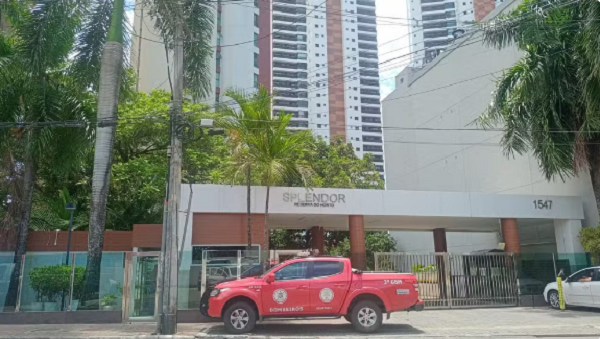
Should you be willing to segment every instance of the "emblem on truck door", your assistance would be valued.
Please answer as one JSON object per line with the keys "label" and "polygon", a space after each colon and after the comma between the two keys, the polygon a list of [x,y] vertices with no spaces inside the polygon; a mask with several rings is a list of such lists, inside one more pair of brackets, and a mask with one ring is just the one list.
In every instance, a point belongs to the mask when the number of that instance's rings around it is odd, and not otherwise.
{"label": "emblem on truck door", "polygon": [[279,290],[275,290],[273,294],[273,300],[278,303],[283,304],[287,299],[287,292],[283,289],[277,289]]}
{"label": "emblem on truck door", "polygon": [[329,288],[324,288],[320,291],[319,295],[320,299],[325,303],[328,303],[332,301],[334,297],[334,292]]}

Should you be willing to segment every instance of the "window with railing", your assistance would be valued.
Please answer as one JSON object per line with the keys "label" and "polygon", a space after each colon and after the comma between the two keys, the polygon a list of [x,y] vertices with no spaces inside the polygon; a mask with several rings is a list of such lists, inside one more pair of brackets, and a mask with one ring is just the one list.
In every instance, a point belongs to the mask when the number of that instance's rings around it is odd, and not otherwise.
{"label": "window with railing", "polygon": [[273,57],[284,58],[293,59],[297,59],[297,53],[291,53],[276,51],[273,52]]}
{"label": "window with railing", "polygon": [[370,86],[375,86],[379,87],[379,82],[375,80],[363,79],[360,80],[361,85]]}
{"label": "window with railing", "polygon": [[294,120],[290,120],[288,124],[288,127],[298,127],[307,128],[308,126],[308,121]]}
{"label": "window with railing", "polygon": [[382,165],[375,165],[375,169],[379,172],[384,172],[384,166]]}
{"label": "window with railing", "polygon": [[361,113],[372,114],[380,114],[380,109],[379,107],[361,106]]}
{"label": "window with railing", "polygon": [[372,18],[357,17],[357,21],[358,23],[371,24],[376,24],[376,19]]}
{"label": "window with railing", "polygon": [[276,99],[274,100],[274,104],[275,106],[294,107],[308,107],[308,102],[306,101],[292,101]]}
{"label": "window with railing", "polygon": [[357,0],[357,5],[368,6],[375,6],[375,1],[359,0]]}
{"label": "window with railing", "polygon": [[371,126],[363,125],[362,127],[362,131],[364,132],[377,133],[381,133],[381,127],[379,126]]}
{"label": "window with railing", "polygon": [[441,3],[442,4],[437,4],[429,6],[422,6],[422,12],[437,11],[441,10],[445,10],[446,8],[445,4]]}
{"label": "window with railing", "polygon": [[373,161],[376,162],[383,162],[383,155],[373,155]]}
{"label": "window with railing", "polygon": [[426,41],[424,44],[425,48],[441,46],[446,46],[452,41],[448,40],[441,40],[437,41]]}
{"label": "window with railing", "polygon": [[382,137],[378,136],[363,135],[362,137],[362,141],[365,142],[372,142],[381,143],[382,141]]}
{"label": "window with railing", "polygon": [[359,62],[359,66],[362,68],[370,68],[377,69],[378,67],[378,63],[376,62],[372,62],[360,60]]}
{"label": "window with railing", "polygon": [[422,18],[423,21],[434,20],[439,20],[447,18],[445,13],[440,13],[442,14],[437,14],[423,15]]}
{"label": "window with railing", "polygon": [[431,38],[446,37],[448,36],[448,32],[445,30],[440,30],[442,31],[437,31],[425,32],[424,34],[424,38],[426,39]]}
{"label": "window with railing", "polygon": [[373,98],[367,98],[361,97],[361,103],[368,104],[378,104],[380,103],[379,99]]}
{"label": "window with railing", "polygon": [[281,15],[272,15],[273,22],[274,21],[280,21],[296,23],[306,23],[306,17],[298,17],[298,18]]}
{"label": "window with railing", "polygon": [[377,53],[361,51],[359,53],[359,57],[365,58],[369,58],[376,59],[378,58],[378,54]]}
{"label": "window with railing", "polygon": [[376,27],[369,26],[365,26],[359,25],[358,27],[358,31],[373,32],[375,32],[376,34],[377,30]]}
{"label": "window with railing", "polygon": [[359,43],[358,45],[359,49],[372,50],[377,50],[377,44]]}
{"label": "window with railing", "polygon": [[367,70],[362,70],[361,68],[360,72],[360,76],[377,77],[379,77],[379,73],[377,71]]}
{"label": "window with railing", "polygon": [[376,16],[375,11],[375,10],[361,8],[357,8],[357,14],[362,15]]}
{"label": "window with railing", "polygon": [[366,152],[383,152],[383,150],[382,146],[374,145],[363,145],[363,150]]}
{"label": "window with railing", "polygon": [[360,92],[361,94],[370,95],[380,95],[379,90],[371,89],[361,89]]}
{"label": "window with railing", "polygon": [[381,123],[381,118],[377,117],[362,117],[361,116],[362,122],[369,123]]}
{"label": "window with railing", "polygon": [[377,42],[377,37],[373,35],[362,34],[358,34],[358,39],[362,41],[364,41]]}

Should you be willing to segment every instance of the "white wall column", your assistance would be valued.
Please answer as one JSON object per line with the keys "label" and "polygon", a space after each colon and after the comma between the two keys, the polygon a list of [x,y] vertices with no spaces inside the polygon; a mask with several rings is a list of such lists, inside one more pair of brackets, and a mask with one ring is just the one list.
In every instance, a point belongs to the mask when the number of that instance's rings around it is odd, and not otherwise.
{"label": "white wall column", "polygon": [[581,220],[554,220],[554,225],[557,249],[557,253],[580,253],[584,251],[581,245],[579,237],[579,233],[582,227]]}

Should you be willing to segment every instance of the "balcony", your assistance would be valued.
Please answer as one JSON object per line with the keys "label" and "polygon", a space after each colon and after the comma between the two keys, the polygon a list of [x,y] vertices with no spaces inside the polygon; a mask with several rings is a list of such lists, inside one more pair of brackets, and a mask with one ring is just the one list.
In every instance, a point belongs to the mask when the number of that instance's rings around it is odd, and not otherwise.
{"label": "balcony", "polygon": [[276,77],[290,78],[307,79],[307,73],[305,72],[293,72],[277,71],[273,71],[273,76]]}
{"label": "balcony", "polygon": [[288,122],[288,127],[295,128],[308,128],[308,121],[298,121],[292,120]]}
{"label": "balcony", "polygon": [[362,68],[367,68],[378,69],[378,63],[376,62],[372,62],[361,60],[359,60],[359,66]]}
{"label": "balcony", "polygon": [[373,98],[361,97],[361,103],[364,104],[374,104],[379,105],[380,103],[379,99],[375,98]]}
{"label": "balcony", "polygon": [[273,34],[273,39],[279,40],[294,41],[306,42],[307,39],[305,34],[289,34],[277,32]]}
{"label": "balcony", "polygon": [[359,57],[364,58],[378,59],[378,54],[376,53],[369,52],[363,51],[359,51]]}
{"label": "balcony", "polygon": [[297,17],[293,17],[281,15],[277,15],[273,14],[272,17],[273,21],[281,21],[293,23],[297,24],[298,23],[306,23],[306,17],[301,17],[303,16]]}
{"label": "balcony", "polygon": [[373,155],[373,160],[374,162],[378,162],[383,163],[383,155]]}
{"label": "balcony", "polygon": [[376,27],[364,26],[359,25],[358,27],[358,31],[361,32],[368,32],[377,33],[377,31]]}
{"label": "balcony", "polygon": [[382,137],[378,136],[363,135],[362,137],[362,141],[365,142],[382,143]]}
{"label": "balcony", "polygon": [[423,4],[430,3],[441,3],[445,1],[443,0],[421,0],[422,5]]}
{"label": "balcony", "polygon": [[357,14],[359,15],[374,16],[372,17],[376,16],[375,10],[362,8],[358,7],[357,10]]}
{"label": "balcony", "polygon": [[368,152],[383,152],[383,150],[382,146],[372,145],[363,145],[363,151]]}
{"label": "balcony", "polygon": [[274,3],[282,3],[296,5],[306,5],[306,1],[304,0],[274,0]]}
{"label": "balcony", "polygon": [[306,26],[298,25],[292,25],[286,24],[276,23],[274,24],[273,25],[273,30],[285,31],[298,32],[305,32],[307,31]]}
{"label": "balcony", "polygon": [[423,13],[433,11],[444,11],[447,9],[454,9],[455,7],[454,3],[453,2],[449,2],[449,3],[436,4],[424,6],[421,7]]}
{"label": "balcony", "polygon": [[379,90],[370,89],[366,89],[362,88],[360,90],[360,94],[367,95],[374,95],[378,96],[380,95]]}
{"label": "balcony", "polygon": [[361,117],[363,123],[381,123],[381,118],[377,117]]}
{"label": "balcony", "polygon": [[290,88],[295,89],[302,88],[306,89],[309,85],[305,82],[297,81],[274,80],[273,81],[273,86],[276,88]]}
{"label": "balcony", "polygon": [[273,42],[273,48],[283,49],[292,50],[305,51],[307,50],[307,46],[304,44],[289,44],[277,42]]}
{"label": "balcony", "polygon": [[359,49],[370,50],[377,51],[377,44],[359,43],[358,45]]}
{"label": "balcony", "polygon": [[276,99],[277,97],[296,98],[308,98],[308,93],[305,91],[278,91],[275,95]]}
{"label": "balcony", "polygon": [[361,85],[375,87],[379,87],[379,81],[376,80],[362,79],[361,78],[360,83]]}
{"label": "balcony", "polygon": [[291,101],[278,99],[274,99],[274,106],[293,107],[308,107],[308,101]]}
{"label": "balcony", "polygon": [[364,6],[376,7],[375,6],[375,1],[361,0],[357,0],[357,5]]}
{"label": "balcony", "polygon": [[296,15],[297,14],[306,15],[306,9],[303,7],[296,7],[278,6],[274,5],[273,8],[273,12],[280,12],[288,14]]}
{"label": "balcony", "polygon": [[375,169],[379,172],[384,172],[384,166],[382,165],[375,165]]}
{"label": "balcony", "polygon": [[290,63],[277,61],[273,61],[273,67],[276,68],[295,69],[307,70],[307,64],[305,63]]}
{"label": "balcony", "polygon": [[364,114],[375,114],[380,115],[380,108],[378,107],[365,106],[361,106],[361,113]]}
{"label": "balcony", "polygon": [[365,70],[361,69],[359,74],[360,74],[361,77],[373,77],[377,78],[379,77],[379,73],[377,71]]}
{"label": "balcony", "polygon": [[376,19],[373,18],[357,17],[357,21],[358,23],[367,24],[371,24],[376,25]]}
{"label": "balcony", "polygon": [[382,132],[381,127],[379,126],[373,126],[363,125],[362,127],[362,131],[365,132],[376,133],[381,134]]}
{"label": "balcony", "polygon": [[444,30],[439,30],[441,31],[435,31],[425,32],[423,35],[424,39],[443,38],[447,38],[449,35],[448,31]]}
{"label": "balcony", "polygon": [[308,112],[306,111],[297,111],[299,112],[292,111],[278,110],[274,110],[273,113],[274,116],[278,116],[281,114],[292,115],[293,118],[298,118],[307,119],[308,117]]}
{"label": "balcony", "polygon": [[377,42],[377,38],[376,35],[358,34],[358,40],[360,41]]}
{"label": "balcony", "polygon": [[425,48],[438,47],[444,47],[448,46],[451,42],[451,40],[441,40],[437,41],[428,41],[424,42],[424,46]]}

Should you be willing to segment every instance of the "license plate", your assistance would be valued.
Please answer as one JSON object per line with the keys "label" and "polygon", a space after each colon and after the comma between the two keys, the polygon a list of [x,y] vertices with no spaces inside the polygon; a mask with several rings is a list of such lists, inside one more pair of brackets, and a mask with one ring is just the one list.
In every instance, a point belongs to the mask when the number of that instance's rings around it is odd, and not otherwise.
{"label": "license plate", "polygon": [[411,292],[407,289],[397,289],[396,292],[397,295],[406,295],[410,293]]}

